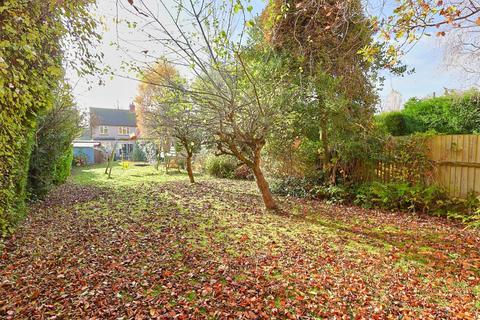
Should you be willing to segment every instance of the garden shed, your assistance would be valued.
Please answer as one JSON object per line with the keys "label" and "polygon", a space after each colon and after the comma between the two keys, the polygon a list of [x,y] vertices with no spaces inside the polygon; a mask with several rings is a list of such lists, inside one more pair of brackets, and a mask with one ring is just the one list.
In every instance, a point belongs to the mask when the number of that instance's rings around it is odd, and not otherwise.
{"label": "garden shed", "polygon": [[100,145],[100,143],[96,142],[74,142],[73,145],[74,157],[85,157],[87,165],[88,164],[94,164],[95,162],[95,152],[94,148]]}

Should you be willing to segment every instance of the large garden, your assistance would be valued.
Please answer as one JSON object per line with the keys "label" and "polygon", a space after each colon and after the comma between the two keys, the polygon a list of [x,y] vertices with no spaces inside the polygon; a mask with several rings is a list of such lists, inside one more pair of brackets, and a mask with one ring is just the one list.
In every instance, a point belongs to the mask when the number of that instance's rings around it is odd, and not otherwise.
{"label": "large garden", "polygon": [[55,189],[46,200],[31,207],[29,217],[7,242],[0,264],[1,275],[0,316],[9,319],[46,318],[125,318],[204,318],[261,319],[284,318],[329,319],[349,317],[360,319],[476,319],[480,305],[479,252],[480,239],[477,232],[466,229],[460,224],[429,216],[374,210],[289,197],[278,197],[282,213],[265,212],[254,182],[196,176],[198,182],[191,186],[186,173],[166,174],[151,167],[115,166],[110,181],[104,178],[103,168],[88,167],[76,170],[69,182]]}
{"label": "large garden", "polygon": [[[4,0],[0,5],[0,318],[11,319],[205,319],[478,319],[480,315],[480,101],[478,60],[480,7],[475,1],[433,1],[288,0],[156,1],[125,0],[35,1]],[[444,90],[444,95],[410,98],[399,111],[381,113],[381,93],[386,77],[408,77],[415,73],[414,67],[403,61],[432,35],[441,42],[447,66],[461,72],[462,88]],[[99,124],[101,119],[80,103],[77,84],[85,80],[89,90],[110,80],[134,80],[129,111],[135,129]],[[127,88],[118,86],[113,95],[105,93],[112,106]],[[103,47],[107,41],[121,60],[114,64]],[[91,148],[91,159],[73,150],[74,145]],[[109,14],[103,17],[98,9],[107,6]],[[108,129],[117,133],[107,138]]]}

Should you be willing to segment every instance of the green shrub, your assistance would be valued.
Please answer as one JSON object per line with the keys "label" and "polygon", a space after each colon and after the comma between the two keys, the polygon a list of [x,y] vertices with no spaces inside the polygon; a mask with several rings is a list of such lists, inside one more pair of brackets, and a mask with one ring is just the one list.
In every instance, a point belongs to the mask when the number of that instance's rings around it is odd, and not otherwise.
{"label": "green shrub", "polygon": [[442,208],[447,197],[444,191],[435,185],[429,186],[417,185],[413,186],[405,182],[390,183],[372,182],[359,186],[355,191],[355,196],[354,203],[366,208],[380,208],[390,210],[394,210],[416,212],[418,211],[423,212],[433,211]]}
{"label": "green shrub", "polygon": [[352,198],[351,194],[351,190],[347,187],[342,185],[320,185],[314,187],[311,192],[315,198],[327,200],[327,203],[343,203],[348,201]]}
{"label": "green shrub", "polygon": [[53,180],[55,185],[56,184],[60,184],[66,182],[67,178],[69,177],[71,173],[71,169],[73,161],[73,149],[72,147],[68,149],[68,150],[64,155],[64,156],[60,158],[56,165],[55,171],[55,175]]}
{"label": "green shrub", "polygon": [[413,98],[406,102],[404,110],[400,113],[404,116],[414,120],[409,122],[410,132],[424,132],[433,131],[446,134],[467,134],[478,133],[480,130],[480,92],[476,89],[466,90],[468,91],[448,93],[443,96],[421,99]]}
{"label": "green shrub", "polygon": [[237,162],[235,158],[231,156],[224,155],[218,156],[213,155],[209,155],[205,161],[206,171],[209,175],[219,178],[233,178],[235,170],[237,167]]}
{"label": "green shrub", "polygon": [[450,111],[450,125],[453,130],[451,131],[458,134],[465,134],[480,133],[480,91],[473,89],[458,95],[454,95],[453,104]]}
{"label": "green shrub", "polygon": [[413,133],[414,121],[411,117],[406,115],[401,112],[390,112],[386,113],[383,113],[375,118],[379,124],[385,131],[394,136],[400,136],[407,135]]}
{"label": "green shrub", "polygon": [[480,205],[477,210],[473,212],[473,214],[465,216],[466,215],[462,215],[458,218],[462,219],[462,221],[466,223],[470,226],[475,228],[479,228],[480,230]]}
{"label": "green shrub", "polygon": [[133,148],[132,155],[132,160],[138,162],[143,162],[147,161],[147,157],[145,153],[140,147],[138,143],[135,143]]}
{"label": "green shrub", "polygon": [[351,195],[348,187],[340,185],[329,185],[319,178],[306,178],[286,177],[284,178],[274,180],[271,184],[271,189],[273,193],[288,196],[293,196],[301,198],[320,199],[325,200],[329,203],[342,203],[350,199]]}
{"label": "green shrub", "polygon": [[47,112],[39,116],[36,130],[34,147],[31,154],[30,161],[28,183],[28,189],[31,197],[36,199],[44,197],[51,188],[55,185],[65,182],[70,173],[70,169],[73,151],[71,143],[80,132],[80,114],[76,109],[69,89],[66,85],[55,90],[55,95],[54,106]]}
{"label": "green shrub", "polygon": [[435,97],[422,99],[412,98],[405,103],[404,109],[401,113],[415,120],[412,130],[414,132],[426,132],[430,130],[433,130],[440,133],[452,133],[452,127],[450,121],[450,111],[453,101],[451,96],[446,95],[446,96]]}
{"label": "green shrub", "polygon": [[[27,186],[29,166],[29,161],[33,143],[33,128],[23,136],[18,132],[18,149],[11,149],[16,151],[16,157],[10,159],[14,161],[3,163],[0,161],[0,173],[4,172],[9,164],[11,166],[9,174],[3,176],[0,174],[0,238],[5,236],[13,231],[14,226],[24,217],[26,210],[25,200],[27,199]],[[0,151],[0,160],[3,156]]]}
{"label": "green shrub", "polygon": [[326,185],[323,181],[303,178],[288,177],[283,179],[276,179],[271,184],[271,189],[273,193],[286,196],[292,196],[302,198],[320,199],[325,200],[329,203],[353,203],[368,209],[382,209],[396,211],[418,212],[447,217],[462,221],[473,227],[480,227],[480,198],[472,194],[466,199],[449,199],[444,190],[435,185],[428,186],[424,185],[411,185],[406,182],[385,183],[379,182],[370,182],[355,186],[335,185]]}
{"label": "green shrub", "polygon": [[286,177],[272,181],[271,186],[271,191],[276,194],[280,195],[289,196],[293,196],[301,198],[313,198],[317,194],[316,189],[322,182],[314,179],[310,179],[303,177],[299,178],[290,176],[291,177]]}

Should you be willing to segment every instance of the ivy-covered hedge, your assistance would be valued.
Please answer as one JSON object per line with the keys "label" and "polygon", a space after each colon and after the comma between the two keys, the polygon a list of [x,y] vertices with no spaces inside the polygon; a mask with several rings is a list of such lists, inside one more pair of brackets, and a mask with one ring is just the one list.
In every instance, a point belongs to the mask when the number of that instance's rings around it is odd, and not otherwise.
{"label": "ivy-covered hedge", "polygon": [[[23,216],[30,156],[33,144],[33,135],[36,128],[36,121],[38,116],[52,107],[54,99],[54,91],[63,75],[62,62],[66,35],[69,35],[77,59],[71,59],[76,63],[94,59],[95,55],[91,55],[87,47],[98,38],[94,35],[95,21],[91,19],[87,8],[94,0],[76,1],[29,1],[5,0],[0,3],[0,150],[0,237],[11,232],[14,224]],[[87,65],[86,69],[92,69],[92,65]]]}
{"label": "ivy-covered hedge", "polygon": [[52,96],[51,91],[61,73],[61,62],[59,56],[51,53],[59,52],[59,43],[51,40],[59,37],[57,29],[52,27],[50,19],[42,17],[43,6],[36,2],[24,2],[8,0],[0,6],[0,50],[2,54],[0,61],[0,124],[0,186],[0,232],[4,236],[10,231],[12,226],[22,215],[26,193],[26,185],[31,146],[31,141],[35,127],[37,114],[49,108],[52,103]]}

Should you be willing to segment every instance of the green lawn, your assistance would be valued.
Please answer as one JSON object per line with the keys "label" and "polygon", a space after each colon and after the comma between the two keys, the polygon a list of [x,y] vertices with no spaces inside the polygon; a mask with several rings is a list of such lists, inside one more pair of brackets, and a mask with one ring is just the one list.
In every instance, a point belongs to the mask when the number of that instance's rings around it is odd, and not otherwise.
{"label": "green lawn", "polygon": [[170,169],[168,175],[165,170],[161,165],[157,171],[154,166],[142,163],[126,162],[126,165],[122,165],[122,162],[116,161],[113,166],[110,180],[105,172],[106,164],[93,165],[84,167],[75,167],[72,171],[71,182],[86,185],[109,186],[132,186],[143,183],[160,183],[169,181],[188,180],[185,170],[180,172],[176,169]]}
{"label": "green lawn", "polygon": [[278,198],[283,211],[279,213],[265,212],[254,182],[199,178],[199,183],[189,184],[185,173],[167,175],[150,167],[130,167],[124,170],[117,165],[112,172],[112,179],[107,179],[101,167],[76,168],[70,182],[56,189],[45,201],[32,206],[30,216],[7,243],[0,264],[0,316],[9,319],[44,318],[81,319],[88,318],[109,319],[186,318],[221,319],[480,319],[480,238],[478,233],[440,218],[367,210],[349,206],[331,205],[322,202],[282,197]]}

